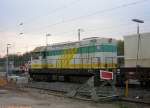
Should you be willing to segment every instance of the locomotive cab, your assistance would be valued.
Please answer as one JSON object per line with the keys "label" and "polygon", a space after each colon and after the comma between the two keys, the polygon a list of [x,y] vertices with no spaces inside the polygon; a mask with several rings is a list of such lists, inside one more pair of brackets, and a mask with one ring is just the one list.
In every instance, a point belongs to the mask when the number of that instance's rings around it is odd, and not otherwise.
{"label": "locomotive cab", "polygon": [[35,49],[32,54],[31,61],[31,68],[34,69],[38,69],[47,68],[47,64],[46,60],[47,62],[46,57],[46,52],[45,47],[39,47]]}

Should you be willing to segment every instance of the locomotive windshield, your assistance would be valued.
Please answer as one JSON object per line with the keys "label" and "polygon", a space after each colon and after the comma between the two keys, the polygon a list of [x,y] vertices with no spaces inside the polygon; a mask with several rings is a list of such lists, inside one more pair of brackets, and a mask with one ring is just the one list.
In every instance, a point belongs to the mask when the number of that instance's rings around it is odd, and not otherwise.
{"label": "locomotive windshield", "polygon": [[44,52],[41,52],[43,60],[44,59],[46,59],[46,51],[42,51]]}
{"label": "locomotive windshield", "polygon": [[40,53],[41,52],[36,52],[32,53],[32,59],[39,59]]}
{"label": "locomotive windshield", "polygon": [[44,59],[46,58],[46,52],[35,52],[33,53],[32,54],[32,59],[39,59],[39,56],[41,56],[43,60]]}

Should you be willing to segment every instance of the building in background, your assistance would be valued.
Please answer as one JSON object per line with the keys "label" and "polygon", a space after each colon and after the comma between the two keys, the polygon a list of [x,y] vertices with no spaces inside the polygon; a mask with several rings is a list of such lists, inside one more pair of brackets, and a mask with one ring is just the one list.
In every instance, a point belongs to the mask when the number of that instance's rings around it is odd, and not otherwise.
{"label": "building in background", "polygon": [[[138,38],[137,34],[132,35],[124,36],[124,51],[125,63],[125,67],[136,67],[137,65],[141,67],[150,67],[150,33],[141,33],[140,36],[139,41],[140,42],[138,42]],[[137,51],[138,53],[138,61],[137,58]],[[139,51],[138,50],[138,44],[139,43]]]}

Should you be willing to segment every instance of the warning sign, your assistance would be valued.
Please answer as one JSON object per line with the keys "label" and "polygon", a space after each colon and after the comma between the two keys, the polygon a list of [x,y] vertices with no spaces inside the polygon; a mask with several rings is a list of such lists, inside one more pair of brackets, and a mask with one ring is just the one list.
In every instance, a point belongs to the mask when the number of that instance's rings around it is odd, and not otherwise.
{"label": "warning sign", "polygon": [[103,79],[108,80],[112,80],[113,78],[113,72],[106,71],[104,70],[100,70],[100,78]]}

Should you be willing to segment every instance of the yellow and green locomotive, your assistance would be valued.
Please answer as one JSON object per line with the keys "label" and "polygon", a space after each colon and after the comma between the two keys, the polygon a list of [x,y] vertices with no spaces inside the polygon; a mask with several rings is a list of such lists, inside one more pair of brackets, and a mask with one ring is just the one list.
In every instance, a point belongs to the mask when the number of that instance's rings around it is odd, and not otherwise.
{"label": "yellow and green locomotive", "polygon": [[115,39],[107,38],[91,37],[93,38],[87,38],[80,41],[73,42],[69,42],[61,43],[45,46],[38,47],[33,51],[31,59],[31,67],[29,72],[31,77],[35,80],[55,80],[59,79],[60,76],[64,78],[65,80],[69,78],[69,77],[78,76],[89,76],[93,75],[94,70],[97,70],[111,68],[116,68],[117,60],[117,42]]}

